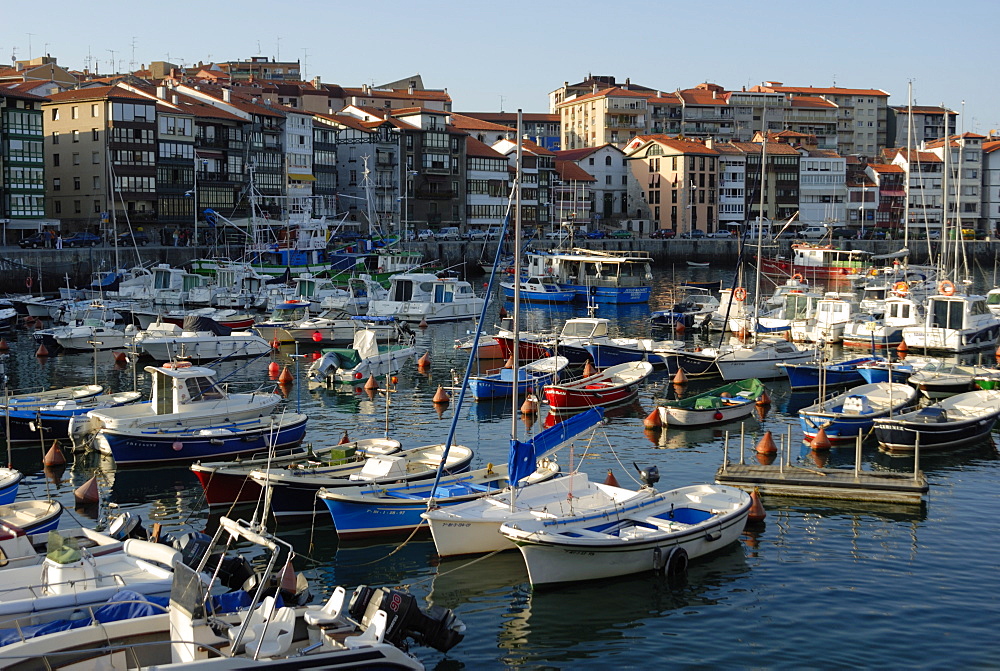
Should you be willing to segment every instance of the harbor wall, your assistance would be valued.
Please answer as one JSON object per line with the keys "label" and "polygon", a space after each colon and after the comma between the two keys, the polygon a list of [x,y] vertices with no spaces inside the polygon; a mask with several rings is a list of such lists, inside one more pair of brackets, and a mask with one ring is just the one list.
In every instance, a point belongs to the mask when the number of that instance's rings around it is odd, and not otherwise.
{"label": "harbor wall", "polygon": [[[0,250],[0,293],[23,293],[27,291],[25,278],[32,276],[32,292],[39,293],[39,275],[44,293],[54,293],[69,280],[70,286],[83,286],[90,283],[93,273],[116,267],[114,248],[106,247],[62,249],[25,249],[9,247]],[[637,239],[633,240],[590,240],[578,242],[578,246],[604,251],[630,251],[648,252],[654,260],[654,267],[662,270],[683,265],[688,261],[709,262],[718,265],[735,264],[738,257],[738,240],[664,240]],[[496,242],[430,241],[407,243],[408,248],[422,252],[427,260],[437,259],[444,267],[451,267],[470,276],[481,275],[480,262],[492,263],[496,252]],[[138,253],[133,248],[119,248],[117,254],[121,267],[164,263],[181,267],[198,256],[196,248],[157,246],[141,247]],[[993,269],[1000,252],[1000,241],[965,241],[965,249],[972,269]],[[901,241],[838,240],[839,248],[864,250],[877,254],[889,254],[902,248]],[[914,263],[928,263],[928,240],[910,242],[910,261]],[[794,241],[772,242],[765,250],[765,255],[781,254],[787,256]],[[531,248],[537,250],[556,249],[556,241],[532,241]],[[942,244],[938,241],[930,241],[931,250],[936,254]]]}

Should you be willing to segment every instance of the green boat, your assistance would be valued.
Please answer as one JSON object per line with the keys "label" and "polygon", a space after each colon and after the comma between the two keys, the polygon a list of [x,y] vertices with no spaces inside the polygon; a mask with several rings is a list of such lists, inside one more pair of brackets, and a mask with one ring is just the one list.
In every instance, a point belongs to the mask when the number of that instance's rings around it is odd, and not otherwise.
{"label": "green boat", "polygon": [[760,380],[753,378],[735,382],[689,397],[664,403],[658,406],[659,417],[662,424],[681,427],[704,426],[721,423],[743,418],[751,414],[765,390]]}

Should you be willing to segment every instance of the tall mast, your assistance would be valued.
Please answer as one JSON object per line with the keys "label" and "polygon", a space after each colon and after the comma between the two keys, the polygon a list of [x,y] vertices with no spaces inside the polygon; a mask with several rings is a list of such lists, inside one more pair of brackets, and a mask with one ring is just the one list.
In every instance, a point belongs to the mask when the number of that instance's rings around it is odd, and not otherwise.
{"label": "tall mast", "polygon": [[761,166],[760,185],[760,209],[758,217],[757,262],[754,296],[754,341],[756,343],[759,320],[759,300],[761,288],[763,224],[765,201],[766,175],[766,149],[767,137],[766,114],[766,99],[762,109],[762,132]]}
{"label": "tall mast", "polygon": [[[517,117],[517,130],[515,188],[515,218],[513,231],[514,241],[513,287],[514,285],[512,339],[513,344],[512,363],[513,378],[512,401],[511,440],[517,440],[519,415],[518,406],[519,350],[520,295],[522,226],[522,186],[523,156],[522,133],[522,110],[518,108]],[[513,500],[513,486],[512,482],[512,502]]]}
{"label": "tall mast", "polygon": [[[912,80],[908,84],[908,99],[906,157],[905,170],[904,199],[903,221],[904,237],[904,249],[908,249],[909,213],[910,185],[910,166],[911,164],[913,119],[912,106]],[[907,265],[907,259],[904,259],[904,265]]]}

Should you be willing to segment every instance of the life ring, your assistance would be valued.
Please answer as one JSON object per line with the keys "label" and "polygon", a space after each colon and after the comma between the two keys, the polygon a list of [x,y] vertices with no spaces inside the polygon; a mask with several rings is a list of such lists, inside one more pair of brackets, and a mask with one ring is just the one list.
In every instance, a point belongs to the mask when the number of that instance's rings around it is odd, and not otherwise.
{"label": "life ring", "polygon": [[868,273],[869,277],[874,277],[878,275],[878,270],[875,268],[871,268]]}
{"label": "life ring", "polygon": [[955,292],[955,286],[953,282],[949,280],[944,280],[939,283],[939,290],[943,295],[948,296],[952,296]]}
{"label": "life ring", "polygon": [[733,293],[734,299],[739,302],[744,302],[747,296],[747,290],[743,287],[737,287]]}
{"label": "life ring", "polygon": [[25,283],[26,287],[30,289],[33,285],[33,277],[29,276],[25,276]]}
{"label": "life ring", "polygon": [[898,294],[904,296],[908,294],[909,290],[909,286],[907,282],[903,281],[898,281],[893,286],[893,290]]}
{"label": "life ring", "polygon": [[796,273],[791,276],[791,280],[801,281],[804,279],[802,274],[798,273]]}

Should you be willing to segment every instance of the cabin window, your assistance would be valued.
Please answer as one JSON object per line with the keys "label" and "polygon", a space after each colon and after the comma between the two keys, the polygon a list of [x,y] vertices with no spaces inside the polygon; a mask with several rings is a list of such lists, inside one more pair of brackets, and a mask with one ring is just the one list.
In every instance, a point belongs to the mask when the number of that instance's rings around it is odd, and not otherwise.
{"label": "cabin window", "polygon": [[970,313],[973,315],[981,315],[988,314],[989,311],[984,301],[973,301],[970,306]]}
{"label": "cabin window", "polygon": [[213,400],[220,400],[224,397],[219,389],[213,384],[209,378],[200,377],[190,378],[186,381],[189,394],[192,401]]}
{"label": "cabin window", "polygon": [[454,285],[448,284],[435,284],[434,298],[434,302],[439,303],[449,303],[454,301]]}
{"label": "cabin window", "polygon": [[961,329],[963,326],[963,302],[959,301],[947,301],[939,300],[934,302],[932,313],[932,318],[931,327],[949,329]]}
{"label": "cabin window", "polygon": [[393,301],[407,301],[411,299],[413,294],[413,282],[409,280],[402,280],[394,283],[392,290],[392,296],[389,298]]}
{"label": "cabin window", "polygon": [[156,384],[155,397],[156,399],[155,412],[159,415],[172,413],[172,378],[162,374],[156,374]]}

